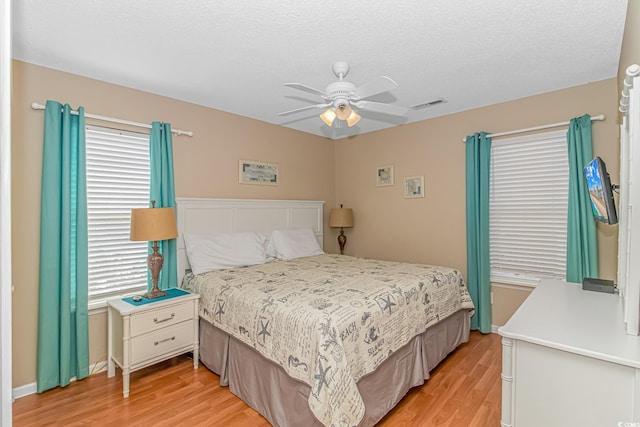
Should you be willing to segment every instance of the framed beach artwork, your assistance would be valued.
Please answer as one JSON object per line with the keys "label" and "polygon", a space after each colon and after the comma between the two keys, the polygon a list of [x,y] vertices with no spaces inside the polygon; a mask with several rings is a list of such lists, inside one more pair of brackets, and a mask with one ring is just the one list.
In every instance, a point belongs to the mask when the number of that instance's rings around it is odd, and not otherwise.
{"label": "framed beach artwork", "polygon": [[274,164],[247,160],[239,160],[239,183],[244,184],[275,185],[279,185],[279,174],[278,165]]}
{"label": "framed beach artwork", "polygon": [[415,176],[413,177],[408,177],[404,178],[404,198],[419,198],[424,197],[424,176]]}
{"label": "framed beach artwork", "polygon": [[380,166],[376,168],[376,186],[394,186],[394,172],[393,165],[387,165],[385,166]]}

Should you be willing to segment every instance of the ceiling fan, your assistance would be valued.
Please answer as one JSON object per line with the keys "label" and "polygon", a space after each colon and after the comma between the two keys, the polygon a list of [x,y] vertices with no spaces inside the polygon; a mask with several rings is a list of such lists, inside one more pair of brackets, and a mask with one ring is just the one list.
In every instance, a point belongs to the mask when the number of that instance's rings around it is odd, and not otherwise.
{"label": "ceiling fan", "polygon": [[341,127],[343,120],[350,127],[354,126],[362,117],[352,108],[396,116],[406,116],[408,108],[385,103],[369,101],[365,99],[384,92],[391,91],[399,86],[389,77],[383,76],[370,82],[357,87],[352,83],[343,79],[349,71],[349,63],[340,61],[333,64],[333,71],[339,80],[329,84],[324,91],[316,89],[300,83],[286,83],[285,86],[320,96],[325,102],[278,113],[279,117],[312,109],[321,109],[328,108],[319,116],[328,126],[332,126],[337,118],[336,127]]}

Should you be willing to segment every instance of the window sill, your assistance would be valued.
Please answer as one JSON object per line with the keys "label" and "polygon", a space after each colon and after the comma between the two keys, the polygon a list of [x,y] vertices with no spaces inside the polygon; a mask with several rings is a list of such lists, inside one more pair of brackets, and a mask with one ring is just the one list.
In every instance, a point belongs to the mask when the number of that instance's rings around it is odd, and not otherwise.
{"label": "window sill", "polygon": [[529,288],[533,289],[540,283],[541,279],[522,276],[500,275],[491,275],[490,282],[493,286],[494,284],[498,285],[515,286]]}
{"label": "window sill", "polygon": [[107,301],[114,299],[120,299],[136,295],[140,295],[146,292],[146,289],[141,289],[137,291],[119,295],[112,295],[103,299],[96,300],[88,302],[88,309],[89,315],[99,314],[107,312]]}

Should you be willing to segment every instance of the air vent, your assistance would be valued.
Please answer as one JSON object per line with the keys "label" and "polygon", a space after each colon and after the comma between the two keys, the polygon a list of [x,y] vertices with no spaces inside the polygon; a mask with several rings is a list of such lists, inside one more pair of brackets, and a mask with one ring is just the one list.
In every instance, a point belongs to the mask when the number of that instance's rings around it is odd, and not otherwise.
{"label": "air vent", "polygon": [[446,103],[447,101],[446,100],[442,98],[438,98],[438,99],[415,105],[411,107],[410,108],[414,110],[418,110],[434,106],[442,103]]}

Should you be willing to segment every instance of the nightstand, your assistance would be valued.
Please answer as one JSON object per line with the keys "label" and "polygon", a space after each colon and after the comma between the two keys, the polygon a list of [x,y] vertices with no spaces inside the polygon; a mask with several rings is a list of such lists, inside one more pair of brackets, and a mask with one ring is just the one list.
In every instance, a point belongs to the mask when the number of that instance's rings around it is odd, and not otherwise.
{"label": "nightstand", "polygon": [[123,395],[126,399],[129,395],[130,373],[156,363],[192,350],[194,370],[198,367],[199,340],[198,333],[198,307],[199,295],[187,293],[186,294],[138,305],[133,304],[121,299],[107,301],[108,307],[108,377],[115,376],[115,365],[121,368],[123,377]]}

